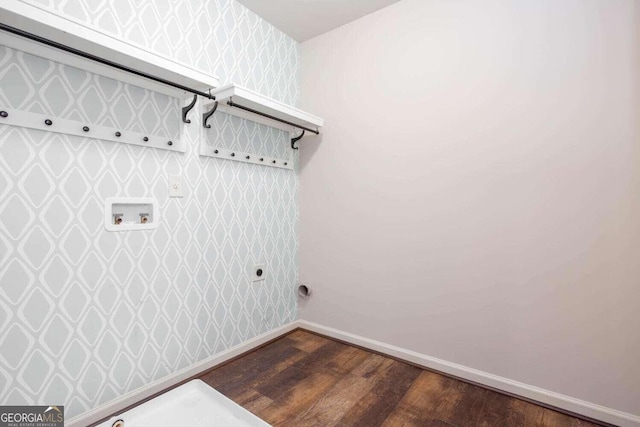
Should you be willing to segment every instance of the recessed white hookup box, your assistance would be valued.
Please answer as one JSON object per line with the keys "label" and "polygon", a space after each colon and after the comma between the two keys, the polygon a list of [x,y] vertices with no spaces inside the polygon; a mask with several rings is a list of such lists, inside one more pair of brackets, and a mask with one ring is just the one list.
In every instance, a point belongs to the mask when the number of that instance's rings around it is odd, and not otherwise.
{"label": "recessed white hookup box", "polygon": [[159,223],[159,218],[158,201],[154,198],[111,197],[106,199],[105,204],[105,219],[104,217],[105,228],[109,231],[125,231],[146,230],[155,229]]}

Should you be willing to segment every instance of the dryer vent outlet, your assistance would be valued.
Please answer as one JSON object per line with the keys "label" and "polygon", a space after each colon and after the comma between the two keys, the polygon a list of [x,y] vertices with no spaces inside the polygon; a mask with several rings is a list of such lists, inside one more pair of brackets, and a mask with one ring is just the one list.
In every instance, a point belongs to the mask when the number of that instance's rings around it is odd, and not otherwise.
{"label": "dryer vent outlet", "polygon": [[302,298],[306,299],[310,297],[311,295],[311,289],[306,285],[302,284],[298,286],[298,295]]}

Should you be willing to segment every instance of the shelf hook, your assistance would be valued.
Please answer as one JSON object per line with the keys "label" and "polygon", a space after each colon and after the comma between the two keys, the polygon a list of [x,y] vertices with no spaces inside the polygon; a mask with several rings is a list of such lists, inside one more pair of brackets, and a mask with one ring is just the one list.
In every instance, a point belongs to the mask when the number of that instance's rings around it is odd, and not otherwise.
{"label": "shelf hook", "polygon": [[214,114],[217,109],[218,105],[218,101],[215,101],[213,107],[209,112],[205,112],[203,115],[203,127],[207,128],[211,128],[211,125],[207,124],[208,121],[210,117]]}
{"label": "shelf hook", "polygon": [[292,138],[291,141],[291,148],[297,150],[299,148],[294,144],[297,142],[305,135],[305,130],[303,130],[301,134],[297,137]]}
{"label": "shelf hook", "polygon": [[187,115],[190,110],[194,107],[197,100],[197,95],[194,95],[192,101],[186,106],[182,108],[182,121],[187,124],[191,123],[191,119],[187,119]]}

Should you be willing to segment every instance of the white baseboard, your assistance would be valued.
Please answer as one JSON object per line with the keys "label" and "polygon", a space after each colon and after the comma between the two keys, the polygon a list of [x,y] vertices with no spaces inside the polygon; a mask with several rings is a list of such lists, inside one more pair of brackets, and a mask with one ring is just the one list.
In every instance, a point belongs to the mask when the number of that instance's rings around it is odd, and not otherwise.
{"label": "white baseboard", "polygon": [[105,418],[117,413],[130,406],[202,372],[212,368],[293,330],[299,326],[297,322],[293,322],[268,332],[223,352],[210,357],[170,375],[124,395],[108,403],[73,418],[64,424],[69,427],[85,427]]}
{"label": "white baseboard", "polygon": [[640,416],[626,413],[591,403],[516,381],[453,363],[356,335],[303,320],[298,320],[297,325],[301,328],[324,335],[394,357],[421,366],[451,375],[526,398],[594,419],[623,427],[640,427]]}
{"label": "white baseboard", "polygon": [[552,406],[591,418],[623,427],[640,427],[640,416],[622,412],[540,388],[432,357],[405,349],[356,335],[303,320],[298,320],[254,338],[242,344],[190,366],[141,388],[124,395],[113,401],[73,418],[65,424],[70,427],[84,427],[117,413],[134,404],[202,372],[212,368],[297,328],[302,328],[397,358],[421,366],[438,371]]}

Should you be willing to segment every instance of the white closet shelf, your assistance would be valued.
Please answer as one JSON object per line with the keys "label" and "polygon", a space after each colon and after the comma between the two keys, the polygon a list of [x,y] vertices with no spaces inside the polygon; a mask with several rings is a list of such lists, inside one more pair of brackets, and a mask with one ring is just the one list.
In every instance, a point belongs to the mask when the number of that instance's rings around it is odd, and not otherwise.
{"label": "white closet shelf", "polygon": [[[212,76],[173,60],[151,52],[143,48],[125,41],[121,38],[103,32],[74,20],[60,16],[44,8],[40,5],[24,0],[1,0],[0,5],[0,23],[53,41],[155,77],[203,92],[207,92],[218,85],[218,78]],[[183,90],[108,66],[4,31],[0,31],[0,44],[18,50],[57,62],[175,97],[184,98],[191,95]]]}
{"label": "white closet shelf", "polygon": [[[217,110],[265,124],[279,123],[276,127],[290,131],[295,131],[294,126],[302,129],[306,128],[313,131],[319,131],[325,123],[323,119],[306,112],[287,105],[240,86],[234,85],[226,85],[210,92],[216,97],[216,100],[222,108]],[[281,121],[288,122],[293,126],[277,122],[266,117],[257,115],[239,108],[244,107],[255,111],[259,114],[265,114]],[[209,109],[213,106],[213,102],[208,102],[204,107]],[[232,101],[233,105],[229,108],[229,101]]]}

